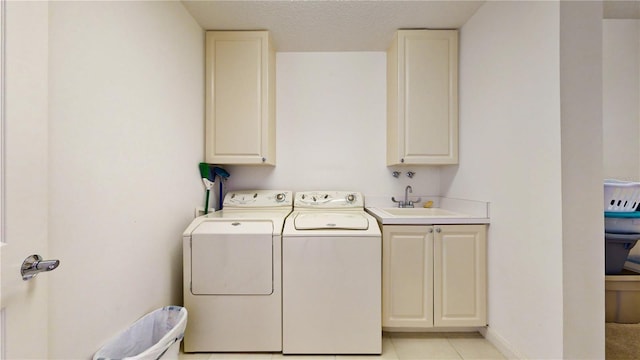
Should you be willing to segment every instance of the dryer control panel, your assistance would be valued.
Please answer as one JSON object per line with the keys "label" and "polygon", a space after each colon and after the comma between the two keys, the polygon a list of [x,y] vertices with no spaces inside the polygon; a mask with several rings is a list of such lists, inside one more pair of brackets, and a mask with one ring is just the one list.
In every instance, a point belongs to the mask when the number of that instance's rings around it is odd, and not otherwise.
{"label": "dryer control panel", "polygon": [[223,209],[243,209],[266,208],[292,208],[293,196],[291,191],[269,190],[243,190],[241,191],[231,191],[226,194],[223,204]]}
{"label": "dryer control panel", "polygon": [[364,209],[364,199],[361,193],[350,191],[303,191],[295,193],[294,209],[298,208],[326,210],[329,209]]}

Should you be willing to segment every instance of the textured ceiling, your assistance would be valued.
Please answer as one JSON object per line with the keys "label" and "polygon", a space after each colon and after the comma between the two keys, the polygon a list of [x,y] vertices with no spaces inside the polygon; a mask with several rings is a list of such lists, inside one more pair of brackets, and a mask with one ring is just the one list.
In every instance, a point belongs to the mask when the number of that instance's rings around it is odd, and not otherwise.
{"label": "textured ceiling", "polygon": [[420,28],[443,29],[460,28],[485,1],[408,1],[386,0],[371,1],[355,0],[327,0],[323,1],[313,0],[308,1],[298,0],[226,1],[212,0],[206,1],[182,0],[186,8],[201,26],[207,30],[269,30],[278,52],[307,51],[385,51],[390,43],[393,33],[400,28]]}

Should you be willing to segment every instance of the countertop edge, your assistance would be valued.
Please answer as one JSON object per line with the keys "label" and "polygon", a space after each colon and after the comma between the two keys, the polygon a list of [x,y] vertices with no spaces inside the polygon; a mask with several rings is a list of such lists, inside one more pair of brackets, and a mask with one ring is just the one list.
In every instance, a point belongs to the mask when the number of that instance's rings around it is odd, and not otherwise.
{"label": "countertop edge", "polygon": [[484,218],[443,218],[429,219],[409,218],[405,218],[383,219],[379,218],[374,215],[379,224],[386,225],[441,225],[458,224],[462,225],[469,224],[481,224],[490,225],[490,219]]}
{"label": "countertop edge", "polygon": [[366,212],[375,218],[379,224],[384,225],[437,225],[460,224],[490,224],[490,218],[473,216],[455,217],[384,217],[377,213],[376,208],[366,208]]}

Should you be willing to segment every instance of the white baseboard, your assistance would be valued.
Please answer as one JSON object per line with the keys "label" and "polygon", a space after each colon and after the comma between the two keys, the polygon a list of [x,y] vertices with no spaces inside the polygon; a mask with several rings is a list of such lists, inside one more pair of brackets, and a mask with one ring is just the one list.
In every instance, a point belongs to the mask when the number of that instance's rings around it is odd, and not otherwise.
{"label": "white baseboard", "polygon": [[426,328],[422,328],[410,327],[406,328],[400,327],[383,327],[382,330],[386,333],[445,333],[454,332],[461,333],[465,332],[470,333],[481,333],[481,327],[444,327],[432,328],[434,327]]}
{"label": "white baseboard", "polygon": [[516,350],[515,351],[514,347],[499,334],[489,327],[486,327],[480,330],[480,332],[484,337],[488,341],[496,347],[506,358],[511,359],[520,359],[525,360],[527,358]]}

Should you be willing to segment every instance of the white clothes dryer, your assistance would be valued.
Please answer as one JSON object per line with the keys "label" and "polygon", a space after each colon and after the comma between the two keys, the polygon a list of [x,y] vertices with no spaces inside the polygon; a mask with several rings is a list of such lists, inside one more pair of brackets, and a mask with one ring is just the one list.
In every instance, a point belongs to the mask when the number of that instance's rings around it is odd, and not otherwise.
{"label": "white clothes dryer", "polygon": [[308,191],[296,193],[294,201],[294,210],[284,223],[283,240],[283,354],[380,354],[382,349],[381,304],[381,233],[376,220],[364,211],[364,199],[360,193],[335,191]]}
{"label": "white clothes dryer", "polygon": [[229,192],[225,197],[222,210],[195,219],[183,233],[183,289],[184,305],[190,313],[183,343],[185,352],[279,352],[282,348],[281,236],[285,220],[292,210],[292,191],[256,190]]}

